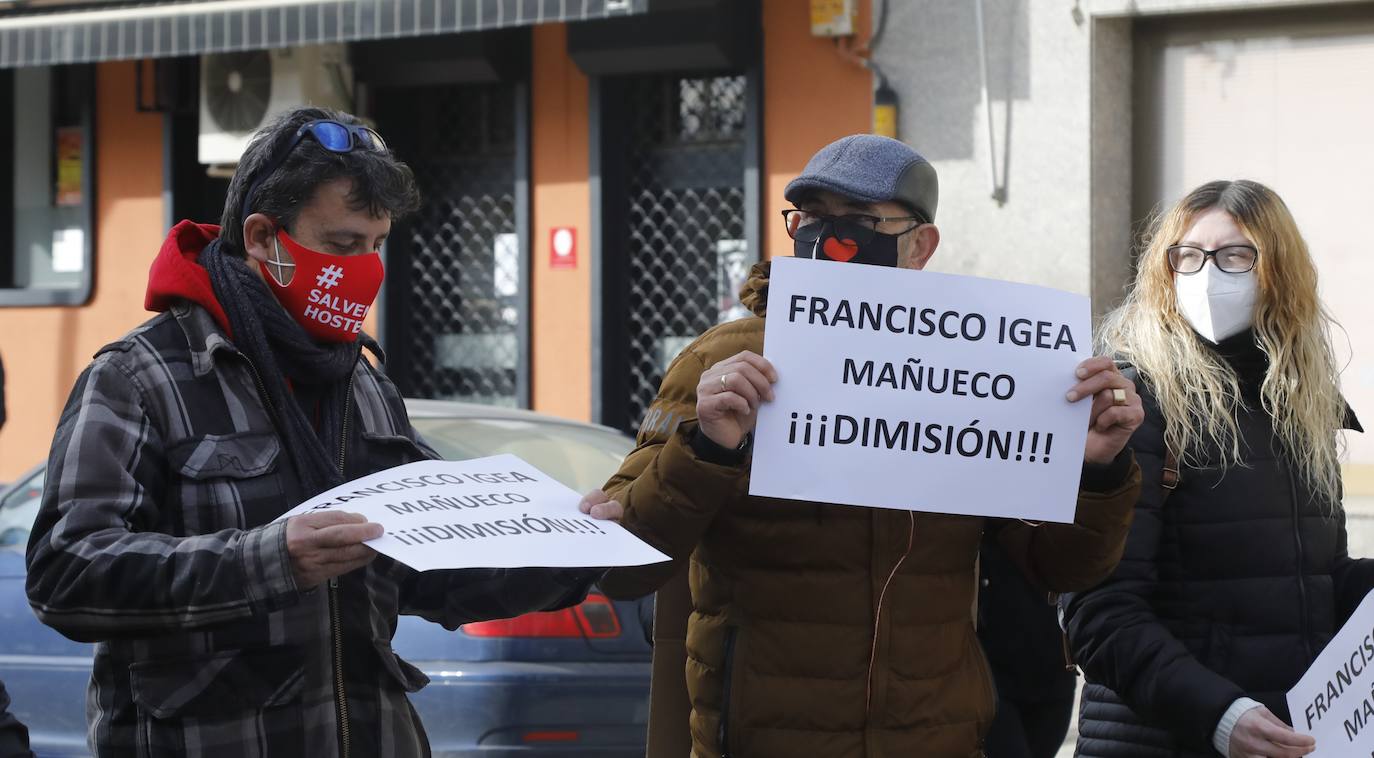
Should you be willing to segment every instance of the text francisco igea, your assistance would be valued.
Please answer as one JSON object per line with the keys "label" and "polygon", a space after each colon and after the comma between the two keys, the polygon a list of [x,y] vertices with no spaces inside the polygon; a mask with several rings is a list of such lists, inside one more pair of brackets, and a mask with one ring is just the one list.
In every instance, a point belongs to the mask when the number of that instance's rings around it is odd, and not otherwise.
{"label": "text francisco igea", "polygon": [[1077,349],[1071,330],[1067,324],[1003,316],[998,318],[995,332],[990,333],[987,318],[981,314],[897,304],[889,305],[859,301],[856,306],[848,299],[839,299],[834,302],[824,297],[797,294],[791,296],[788,317],[789,322],[803,322],[813,325],[875,331],[976,342],[992,336],[999,343],[1050,350],[1067,349],[1076,353]]}
{"label": "text francisco igea", "polygon": [[328,509],[351,501],[372,496],[393,493],[409,489],[423,488],[433,486],[478,484],[482,485],[531,483],[539,480],[519,472],[506,472],[454,474],[450,473],[428,474],[375,484],[368,487],[358,488],[338,495],[331,499],[313,506],[312,510]]}

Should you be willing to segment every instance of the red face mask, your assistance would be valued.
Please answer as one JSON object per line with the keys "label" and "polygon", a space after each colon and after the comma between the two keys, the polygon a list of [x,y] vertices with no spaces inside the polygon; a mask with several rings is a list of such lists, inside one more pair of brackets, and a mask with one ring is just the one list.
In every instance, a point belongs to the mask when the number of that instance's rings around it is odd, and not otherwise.
{"label": "red face mask", "polygon": [[340,256],[323,253],[304,247],[291,238],[284,229],[279,229],[275,239],[291,253],[294,263],[282,262],[279,247],[274,246],[278,260],[269,261],[272,265],[296,269],[289,284],[283,285],[273,276],[267,263],[259,262],[264,278],[283,307],[313,339],[324,342],[351,342],[357,339],[366,316],[379,292],[384,276],[384,270],[379,253],[351,256]]}

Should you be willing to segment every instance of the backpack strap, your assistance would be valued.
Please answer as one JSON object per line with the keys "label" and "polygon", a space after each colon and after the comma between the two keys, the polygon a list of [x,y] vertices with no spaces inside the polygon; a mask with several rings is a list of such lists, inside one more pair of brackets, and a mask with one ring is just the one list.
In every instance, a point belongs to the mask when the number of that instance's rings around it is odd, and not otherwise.
{"label": "backpack strap", "polygon": [[1061,634],[1062,652],[1065,672],[1073,672],[1075,677],[1080,676],[1082,673],[1073,657],[1072,649],[1067,635],[1067,631],[1061,627]]}
{"label": "backpack strap", "polygon": [[1181,478],[1181,471],[1177,457],[1172,450],[1166,447],[1161,478],[1161,484],[1164,490],[1164,498],[1166,499],[1178,485]]}

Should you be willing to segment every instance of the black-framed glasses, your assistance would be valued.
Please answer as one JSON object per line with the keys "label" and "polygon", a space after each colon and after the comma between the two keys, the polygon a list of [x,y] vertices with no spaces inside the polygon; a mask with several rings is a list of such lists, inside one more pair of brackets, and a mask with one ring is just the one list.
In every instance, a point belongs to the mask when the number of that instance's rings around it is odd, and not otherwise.
{"label": "black-framed glasses", "polygon": [[1255,247],[1248,245],[1232,245],[1212,250],[1208,250],[1193,246],[1176,245],[1167,248],[1167,256],[1170,269],[1176,273],[1186,275],[1196,274],[1202,270],[1208,257],[1212,258],[1218,269],[1223,272],[1239,274],[1252,271],[1258,259],[1258,252]]}
{"label": "black-framed glasses", "polygon": [[920,216],[881,217],[865,214],[850,214],[838,216],[819,214],[802,209],[793,208],[781,211],[789,237],[802,242],[813,242],[820,238],[826,227],[830,225],[836,238],[850,239],[861,245],[871,241],[880,223],[899,221],[912,221],[917,222],[897,235],[904,234],[927,222]]}
{"label": "black-framed glasses", "polygon": [[245,195],[241,208],[240,222],[247,217],[251,203],[260,187],[286,160],[295,148],[305,137],[310,136],[322,147],[331,152],[344,154],[357,150],[371,150],[386,153],[388,149],[381,135],[371,128],[362,125],[346,124],[334,120],[320,119],[309,121],[301,126],[286,145],[272,159],[251,186]]}

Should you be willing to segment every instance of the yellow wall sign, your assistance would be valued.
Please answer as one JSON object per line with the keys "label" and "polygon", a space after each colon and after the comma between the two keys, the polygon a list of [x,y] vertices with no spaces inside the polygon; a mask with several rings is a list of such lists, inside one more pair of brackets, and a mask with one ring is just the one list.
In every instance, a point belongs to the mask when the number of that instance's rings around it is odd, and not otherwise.
{"label": "yellow wall sign", "polygon": [[55,139],[56,163],[56,182],[55,203],[59,206],[79,206],[82,202],[83,158],[82,154],[83,130],[79,127],[61,127],[56,130]]}
{"label": "yellow wall sign", "polygon": [[813,36],[848,36],[854,34],[855,17],[857,10],[855,0],[810,0],[811,31]]}
{"label": "yellow wall sign", "polygon": [[897,139],[897,107],[892,104],[877,104],[874,109],[874,118],[873,133],[879,135]]}

